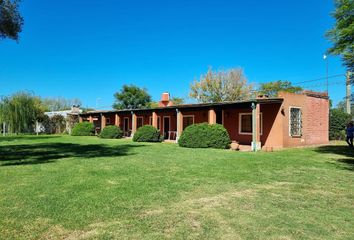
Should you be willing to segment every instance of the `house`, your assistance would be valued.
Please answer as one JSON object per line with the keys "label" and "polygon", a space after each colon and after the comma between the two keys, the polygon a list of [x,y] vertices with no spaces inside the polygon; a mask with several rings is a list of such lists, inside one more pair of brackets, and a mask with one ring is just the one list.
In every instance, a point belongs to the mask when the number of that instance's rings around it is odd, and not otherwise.
{"label": "house", "polygon": [[144,125],[152,125],[160,130],[165,139],[177,141],[183,130],[189,125],[196,123],[208,122],[210,124],[220,123],[227,129],[231,139],[238,142],[243,145],[249,145],[254,150],[264,149],[269,150],[291,147],[311,145],[328,143],[329,117],[329,100],[327,94],[315,92],[305,91],[300,94],[283,92],[279,93],[278,97],[272,98],[261,96],[255,99],[233,102],[211,103],[176,105],[169,104],[169,93],[163,93],[161,103],[158,108],[144,109],[122,110],[94,111],[80,114],[80,121],[88,121],[94,123],[98,132],[108,125],[118,125],[123,131],[125,136],[132,136],[138,128]]}
{"label": "house", "polygon": [[[65,120],[65,131],[71,134],[71,130],[73,126],[78,120],[78,118],[79,114],[83,112],[80,108],[80,106],[73,105],[70,110],[52,111],[48,112],[44,112],[44,114],[50,118],[52,118],[56,116],[62,116]],[[42,122],[36,122],[35,129],[36,134],[45,132],[48,133],[62,133],[62,129],[49,125]]]}

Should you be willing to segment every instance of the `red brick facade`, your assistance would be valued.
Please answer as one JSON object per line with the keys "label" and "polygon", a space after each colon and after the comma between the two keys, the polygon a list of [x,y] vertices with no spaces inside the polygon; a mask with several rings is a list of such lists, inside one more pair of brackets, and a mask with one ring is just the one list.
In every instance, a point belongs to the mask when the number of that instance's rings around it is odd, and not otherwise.
{"label": "red brick facade", "polygon": [[[81,114],[82,119],[88,121],[92,118],[95,125],[98,129],[104,125],[101,120],[105,118],[106,125],[111,125],[119,123],[119,127],[124,130],[126,136],[133,134],[138,124],[148,125],[152,125],[154,120],[157,127],[165,138],[170,138],[175,139],[186,125],[186,120],[189,123],[200,123],[207,122],[211,124],[216,122],[224,125],[228,132],[231,139],[243,144],[251,144],[252,140],[252,132],[244,132],[240,131],[246,126],[241,127],[242,124],[249,124],[252,114],[252,104],[256,104],[259,113],[260,134],[257,138],[263,148],[280,149],[278,148],[289,147],[328,143],[329,107],[328,97],[320,94],[310,93],[299,94],[287,93],[280,93],[278,98],[265,98],[248,101],[231,103],[209,104],[197,104],[161,107],[153,109],[145,109],[92,112]],[[291,122],[293,122],[293,128],[301,128],[297,130],[302,133],[295,136],[290,134]],[[291,120],[290,114],[291,108],[296,108],[297,118]],[[132,114],[136,116],[134,129]],[[239,122],[242,118],[243,123]]]}

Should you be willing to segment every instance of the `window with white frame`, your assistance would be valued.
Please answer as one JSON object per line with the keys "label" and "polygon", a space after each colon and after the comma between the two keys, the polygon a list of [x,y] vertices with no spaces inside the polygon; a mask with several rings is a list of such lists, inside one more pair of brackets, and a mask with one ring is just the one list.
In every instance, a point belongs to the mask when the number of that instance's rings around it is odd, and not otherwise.
{"label": "window with white frame", "polygon": [[301,108],[297,107],[290,107],[289,120],[289,130],[290,136],[301,136],[302,134],[302,117]]}
{"label": "window with white frame", "polygon": [[183,130],[190,125],[194,124],[194,115],[185,115],[187,116],[183,116]]}
{"label": "window with white frame", "polygon": [[[239,134],[251,135],[252,133],[252,113],[240,113],[239,116]],[[260,134],[262,134],[263,130],[263,126],[262,113],[260,113]]]}

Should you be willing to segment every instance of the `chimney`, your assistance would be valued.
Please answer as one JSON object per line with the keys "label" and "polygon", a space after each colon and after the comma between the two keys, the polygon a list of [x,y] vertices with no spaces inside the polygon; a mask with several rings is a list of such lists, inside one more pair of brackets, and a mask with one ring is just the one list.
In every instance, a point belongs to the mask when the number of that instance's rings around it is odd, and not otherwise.
{"label": "chimney", "polygon": [[167,92],[163,92],[165,93],[162,93],[161,102],[169,102],[170,96],[171,95]]}
{"label": "chimney", "polygon": [[164,92],[163,94],[162,92],[161,99],[161,100],[158,105],[160,107],[172,106],[173,104],[170,100],[170,94],[168,92]]}

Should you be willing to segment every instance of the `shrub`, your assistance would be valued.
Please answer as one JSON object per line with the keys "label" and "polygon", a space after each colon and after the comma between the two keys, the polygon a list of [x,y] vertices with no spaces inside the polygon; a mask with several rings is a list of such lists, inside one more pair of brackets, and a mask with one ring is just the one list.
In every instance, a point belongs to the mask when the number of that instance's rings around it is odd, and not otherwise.
{"label": "shrub", "polygon": [[145,126],[140,127],[135,133],[133,137],[133,141],[138,142],[161,142],[162,140],[159,130],[154,127],[149,125],[145,125]]}
{"label": "shrub", "polygon": [[329,131],[329,138],[332,140],[344,140],[345,138],[345,129],[347,125],[350,121],[352,116],[348,114],[339,109],[331,109],[330,112]]}
{"label": "shrub", "polygon": [[77,123],[72,130],[71,136],[90,136],[94,135],[95,128],[93,123],[85,122],[80,122],[82,123]]}
{"label": "shrub", "polygon": [[118,138],[122,138],[123,134],[122,130],[118,127],[114,125],[109,125],[111,126],[106,126],[101,132],[99,136],[100,138],[113,139]]}
{"label": "shrub", "polygon": [[208,148],[208,147],[221,149],[225,149],[230,147],[231,140],[226,129],[222,125],[216,124],[210,125],[206,123],[202,123],[200,124],[194,124],[189,126],[183,131],[181,136],[178,142],[179,146],[191,148]]}

